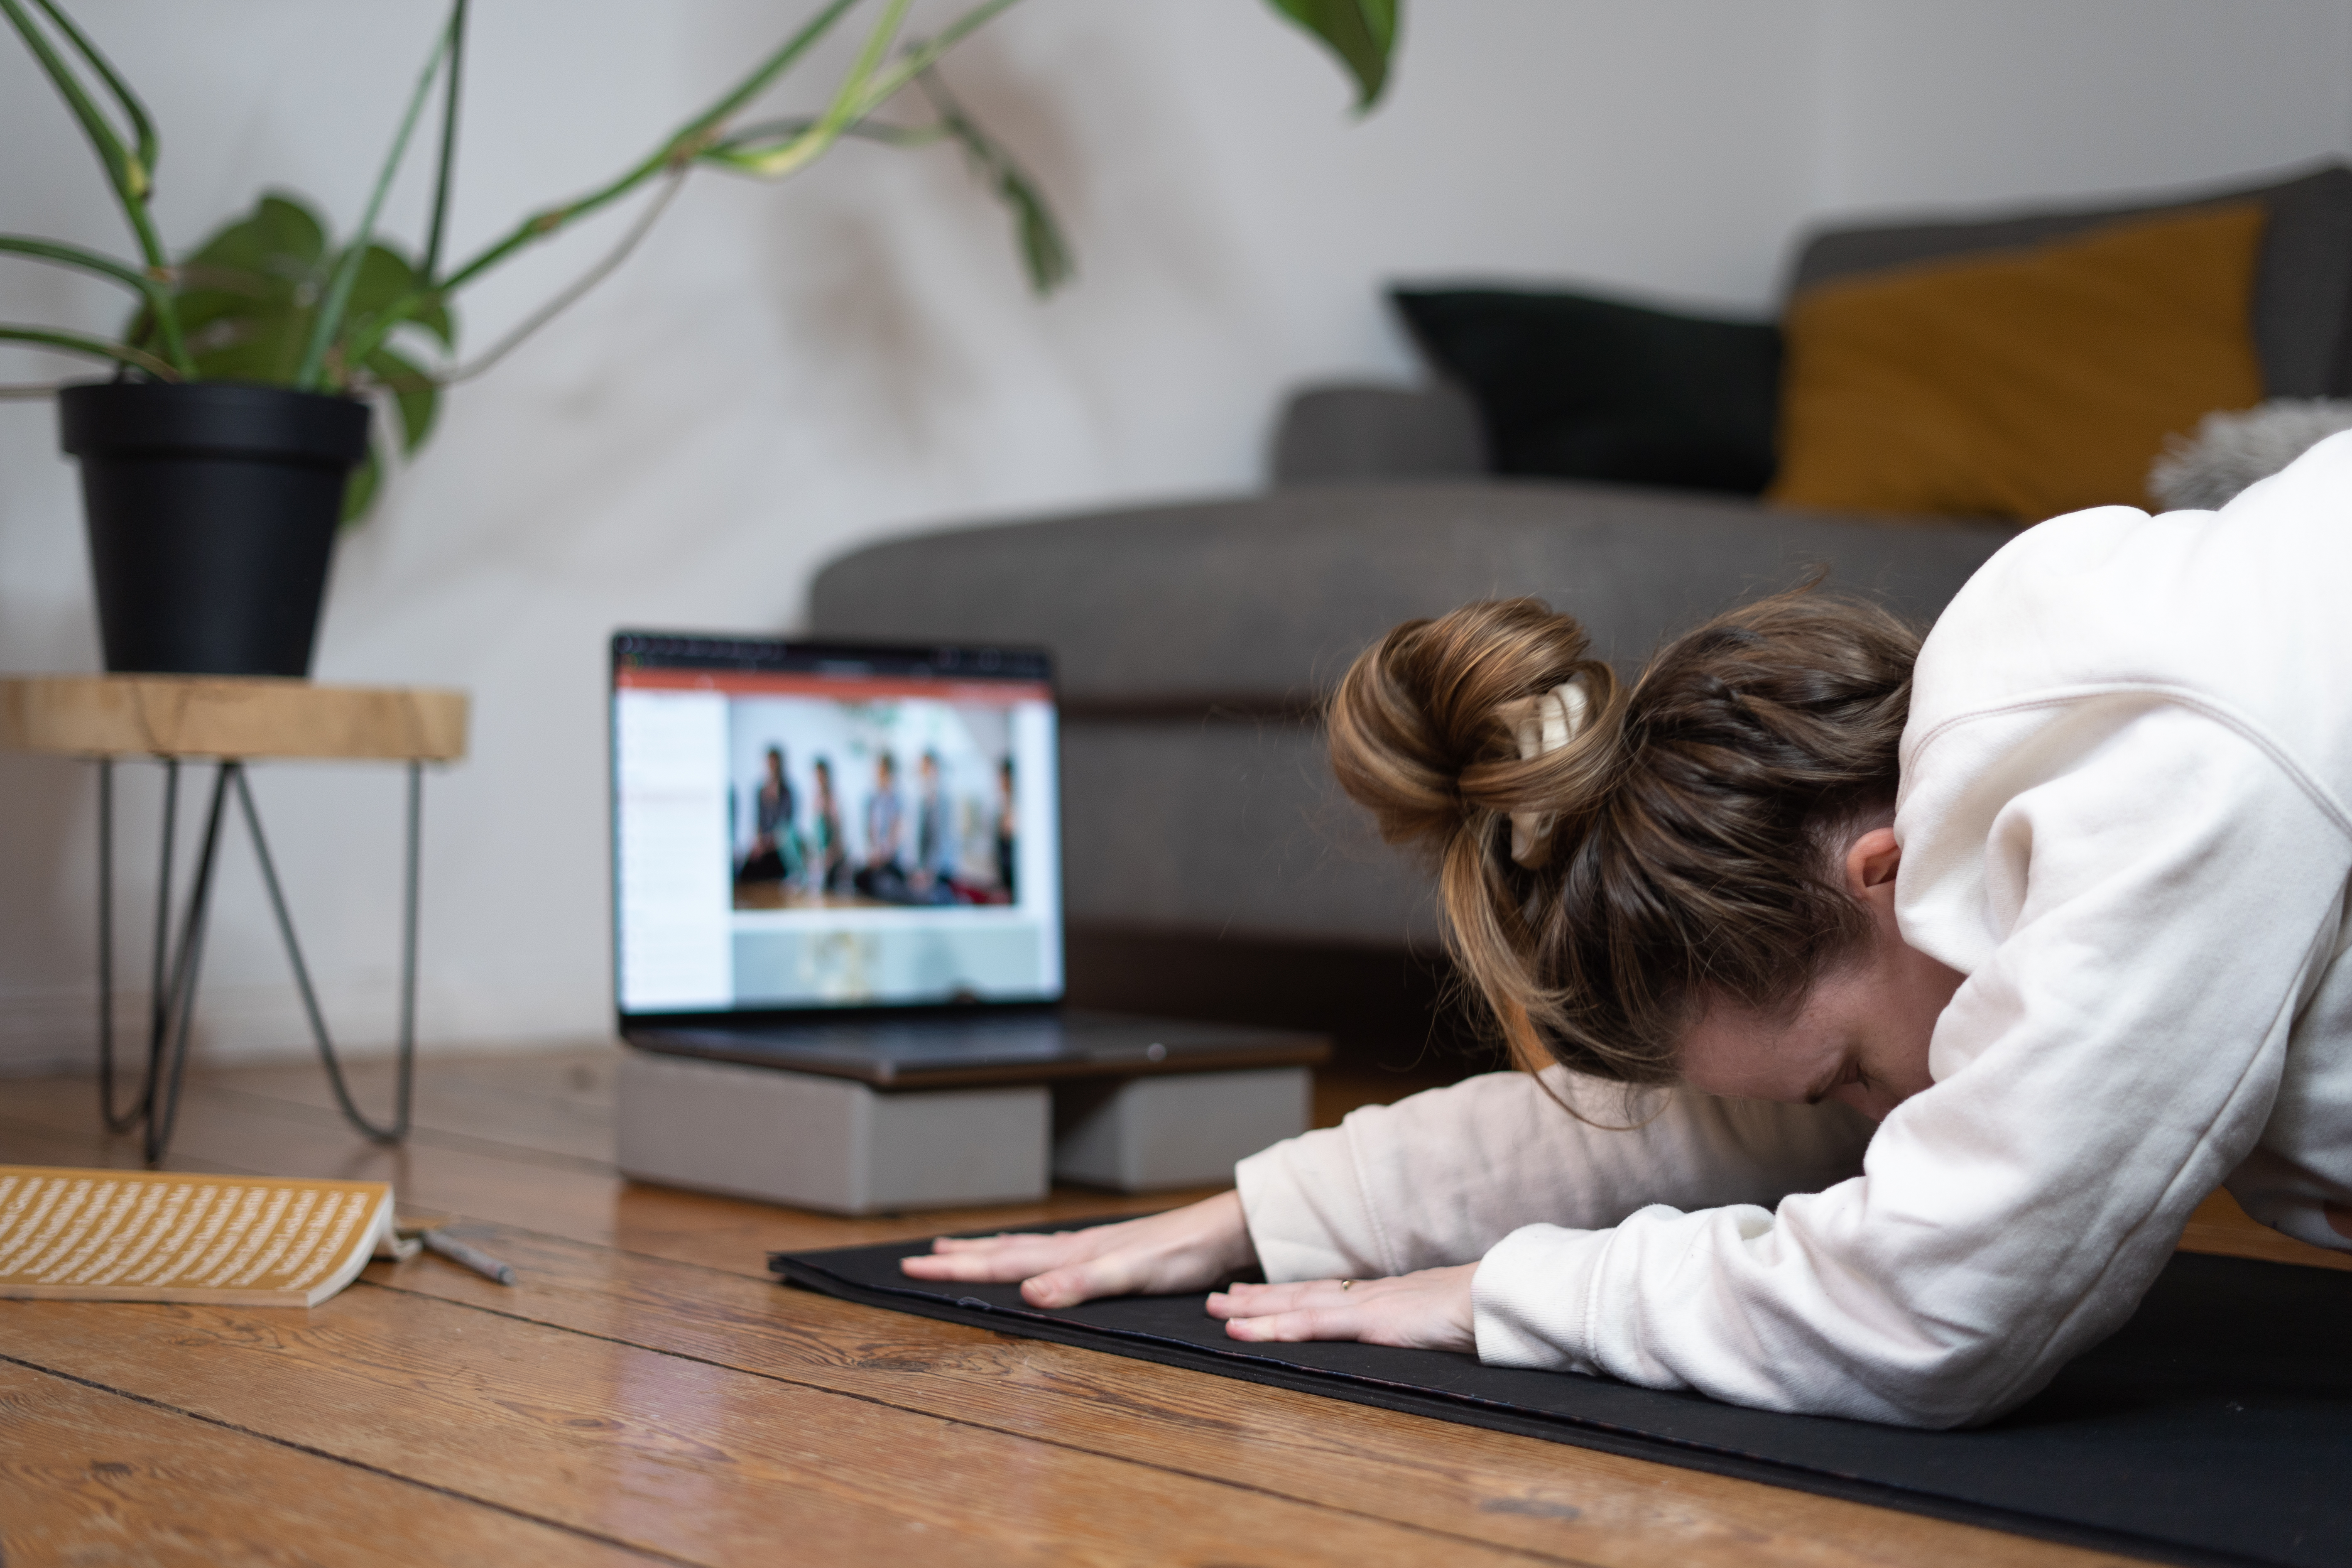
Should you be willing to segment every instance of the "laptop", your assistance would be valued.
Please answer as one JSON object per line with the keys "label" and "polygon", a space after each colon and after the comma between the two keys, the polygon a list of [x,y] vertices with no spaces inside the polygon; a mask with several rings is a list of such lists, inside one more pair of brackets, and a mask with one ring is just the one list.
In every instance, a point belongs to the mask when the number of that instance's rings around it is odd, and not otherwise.
{"label": "laptop", "polygon": [[615,1005],[622,1037],[639,1049],[856,1079],[877,1088],[905,1089],[1316,1064],[1328,1055],[1323,1038],[1291,1032],[1092,1012],[1066,1006],[1056,703],[1051,656],[1036,647],[887,646],[625,630],[612,637],[610,709]]}

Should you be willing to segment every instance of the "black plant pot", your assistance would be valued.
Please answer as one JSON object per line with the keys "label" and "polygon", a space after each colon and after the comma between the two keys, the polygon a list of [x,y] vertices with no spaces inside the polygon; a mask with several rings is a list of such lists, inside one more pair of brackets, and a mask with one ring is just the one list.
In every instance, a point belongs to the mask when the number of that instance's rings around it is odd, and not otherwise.
{"label": "black plant pot", "polygon": [[126,382],[72,384],[60,394],[61,447],[79,458],[105,667],[114,672],[308,676],[347,476],[366,450],[369,410],[352,399],[260,385],[221,383],[163,384]]}

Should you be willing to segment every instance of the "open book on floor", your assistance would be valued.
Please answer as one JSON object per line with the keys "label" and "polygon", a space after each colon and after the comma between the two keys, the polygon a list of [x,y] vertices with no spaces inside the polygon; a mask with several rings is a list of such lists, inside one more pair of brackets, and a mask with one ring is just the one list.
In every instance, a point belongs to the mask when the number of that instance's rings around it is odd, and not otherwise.
{"label": "open book on floor", "polygon": [[328,1299],[355,1278],[380,1244],[393,1238],[393,1190],[386,1183],[0,1165],[0,1298],[309,1307]]}

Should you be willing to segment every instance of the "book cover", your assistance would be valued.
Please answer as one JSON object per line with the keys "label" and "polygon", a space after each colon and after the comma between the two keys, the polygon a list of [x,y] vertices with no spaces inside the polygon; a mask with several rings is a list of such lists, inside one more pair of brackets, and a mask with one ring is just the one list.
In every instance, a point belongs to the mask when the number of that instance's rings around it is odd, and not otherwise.
{"label": "book cover", "polygon": [[380,1242],[393,1235],[393,1193],[389,1184],[154,1172],[0,1165],[0,1298],[234,1304],[250,1306],[313,1306],[331,1296],[356,1277]]}

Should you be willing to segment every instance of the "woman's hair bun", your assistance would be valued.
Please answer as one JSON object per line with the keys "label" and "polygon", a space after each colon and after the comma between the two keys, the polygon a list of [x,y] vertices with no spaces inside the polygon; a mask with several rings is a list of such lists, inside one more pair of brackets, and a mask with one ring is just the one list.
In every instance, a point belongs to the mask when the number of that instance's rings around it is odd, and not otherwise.
{"label": "woman's hair bun", "polygon": [[[1612,672],[1590,654],[1590,639],[1580,623],[1531,597],[1475,603],[1438,618],[1407,621],[1359,657],[1344,676],[1329,706],[1328,736],[1334,773],[1349,796],[1371,811],[1384,839],[1447,850],[1465,830],[1478,837],[1481,847],[1508,847],[1502,824],[1515,812],[1555,816],[1579,812],[1605,784],[1622,707]],[[1580,720],[1567,744],[1523,759],[1518,734],[1549,692],[1572,681],[1581,689]]]}
{"label": "woman's hair bun", "polygon": [[1385,838],[1434,849],[1448,947],[1522,1066],[1551,1061],[1633,1084],[1671,1081],[1689,1020],[1719,997],[1758,1008],[1785,1004],[1875,930],[1842,879],[1843,845],[1893,808],[1918,635],[1880,608],[1808,586],[1727,611],[1661,647],[1628,692],[1591,653],[1582,626],[1532,599],[1486,602],[1399,626],[1352,664],[1330,703],[1331,763],[1347,793],[1372,811]]}

